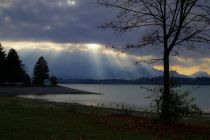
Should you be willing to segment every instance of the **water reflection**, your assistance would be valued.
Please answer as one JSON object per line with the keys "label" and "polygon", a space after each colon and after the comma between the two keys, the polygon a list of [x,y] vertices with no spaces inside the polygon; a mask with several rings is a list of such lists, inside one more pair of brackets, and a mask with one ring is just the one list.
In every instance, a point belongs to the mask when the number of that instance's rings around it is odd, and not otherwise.
{"label": "water reflection", "polygon": [[[73,88],[81,90],[84,90],[92,92],[103,93],[103,95],[25,95],[21,96],[21,97],[33,99],[41,99],[49,101],[59,102],[70,103],[77,103],[90,106],[104,107],[121,109],[123,108],[137,110],[141,110],[148,109],[150,105],[150,100],[145,97],[147,97],[151,95],[151,93],[148,93],[145,88],[141,88],[140,86],[136,85],[62,85],[64,86]],[[204,110],[210,112],[210,101],[209,103],[210,96],[209,92],[210,90],[210,86],[184,86],[183,89],[190,89],[192,92],[191,96],[196,98],[196,103]],[[148,88],[154,88],[154,86],[145,86]]]}

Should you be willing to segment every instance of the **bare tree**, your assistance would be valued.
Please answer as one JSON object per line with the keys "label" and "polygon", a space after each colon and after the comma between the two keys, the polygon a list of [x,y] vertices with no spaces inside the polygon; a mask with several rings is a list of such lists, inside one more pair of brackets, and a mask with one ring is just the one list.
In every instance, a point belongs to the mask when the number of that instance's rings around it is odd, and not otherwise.
{"label": "bare tree", "polygon": [[196,47],[200,45],[206,46],[210,41],[210,37],[209,33],[210,29],[210,4],[209,0],[98,0],[97,3],[101,5],[107,7],[116,8],[120,11],[117,16],[114,20],[104,24],[103,28],[111,28],[116,31],[121,32],[135,31],[139,30],[142,35],[137,43],[133,44],[130,44],[125,47],[125,50],[134,49],[138,49],[144,47],[152,47],[156,48],[161,49],[161,54],[162,58],[158,59],[153,59],[152,62],[155,62],[159,60],[163,60],[164,72],[164,85],[163,100],[162,113],[161,117],[167,121],[170,121],[170,109],[169,105],[170,97],[170,56],[181,48],[192,48]]}

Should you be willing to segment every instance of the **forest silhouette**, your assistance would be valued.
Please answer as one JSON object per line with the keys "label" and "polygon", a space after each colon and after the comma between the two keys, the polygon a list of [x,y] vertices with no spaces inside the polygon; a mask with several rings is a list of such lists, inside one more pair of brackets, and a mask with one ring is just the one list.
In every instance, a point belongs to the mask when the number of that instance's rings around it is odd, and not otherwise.
{"label": "forest silhouette", "polygon": [[25,66],[20,59],[18,54],[16,50],[11,48],[7,54],[6,53],[2,45],[0,43],[0,86],[45,86],[45,81],[48,80],[50,81],[48,82],[55,86],[57,84],[57,80],[55,76],[49,77],[49,70],[48,65],[46,61],[43,56],[40,57],[34,67],[33,76],[33,78],[32,79],[26,71],[26,67]]}

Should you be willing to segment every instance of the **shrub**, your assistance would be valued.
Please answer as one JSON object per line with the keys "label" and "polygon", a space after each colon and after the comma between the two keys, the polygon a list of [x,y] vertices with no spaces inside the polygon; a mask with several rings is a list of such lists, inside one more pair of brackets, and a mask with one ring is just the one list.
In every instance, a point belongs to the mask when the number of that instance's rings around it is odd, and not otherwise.
{"label": "shrub", "polygon": [[57,86],[57,78],[55,76],[51,76],[50,79],[51,85],[53,86]]}
{"label": "shrub", "polygon": [[[195,99],[196,98],[189,97],[190,93],[190,91],[188,88],[187,90],[181,89],[181,86],[176,85],[172,84],[170,88],[170,92],[169,105],[170,110],[169,115],[170,113],[170,118],[171,122],[174,122],[179,120],[183,117],[199,113],[201,113],[201,112],[198,106],[194,103]],[[153,99],[152,100],[151,106],[153,110],[157,113],[158,113],[160,120],[161,118],[161,114],[163,103],[163,88],[164,87],[160,86],[153,89],[148,90],[153,93],[149,98]],[[163,119],[162,121],[164,121]]]}

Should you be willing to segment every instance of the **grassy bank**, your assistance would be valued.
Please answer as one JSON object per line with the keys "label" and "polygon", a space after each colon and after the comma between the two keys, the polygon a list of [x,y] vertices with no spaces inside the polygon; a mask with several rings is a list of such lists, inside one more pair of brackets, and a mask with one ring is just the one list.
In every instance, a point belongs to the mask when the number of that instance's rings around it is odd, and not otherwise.
{"label": "grassy bank", "polygon": [[77,105],[63,104],[59,104],[47,102],[21,99],[8,95],[0,95],[0,139],[7,140],[46,140],[125,140],[170,139],[209,139],[210,137],[210,121],[201,119],[191,120],[193,119],[188,120],[186,124],[179,124],[172,126],[165,126],[155,123],[153,119],[146,117],[135,117],[124,115],[115,115],[120,111],[106,109],[102,109]]}

